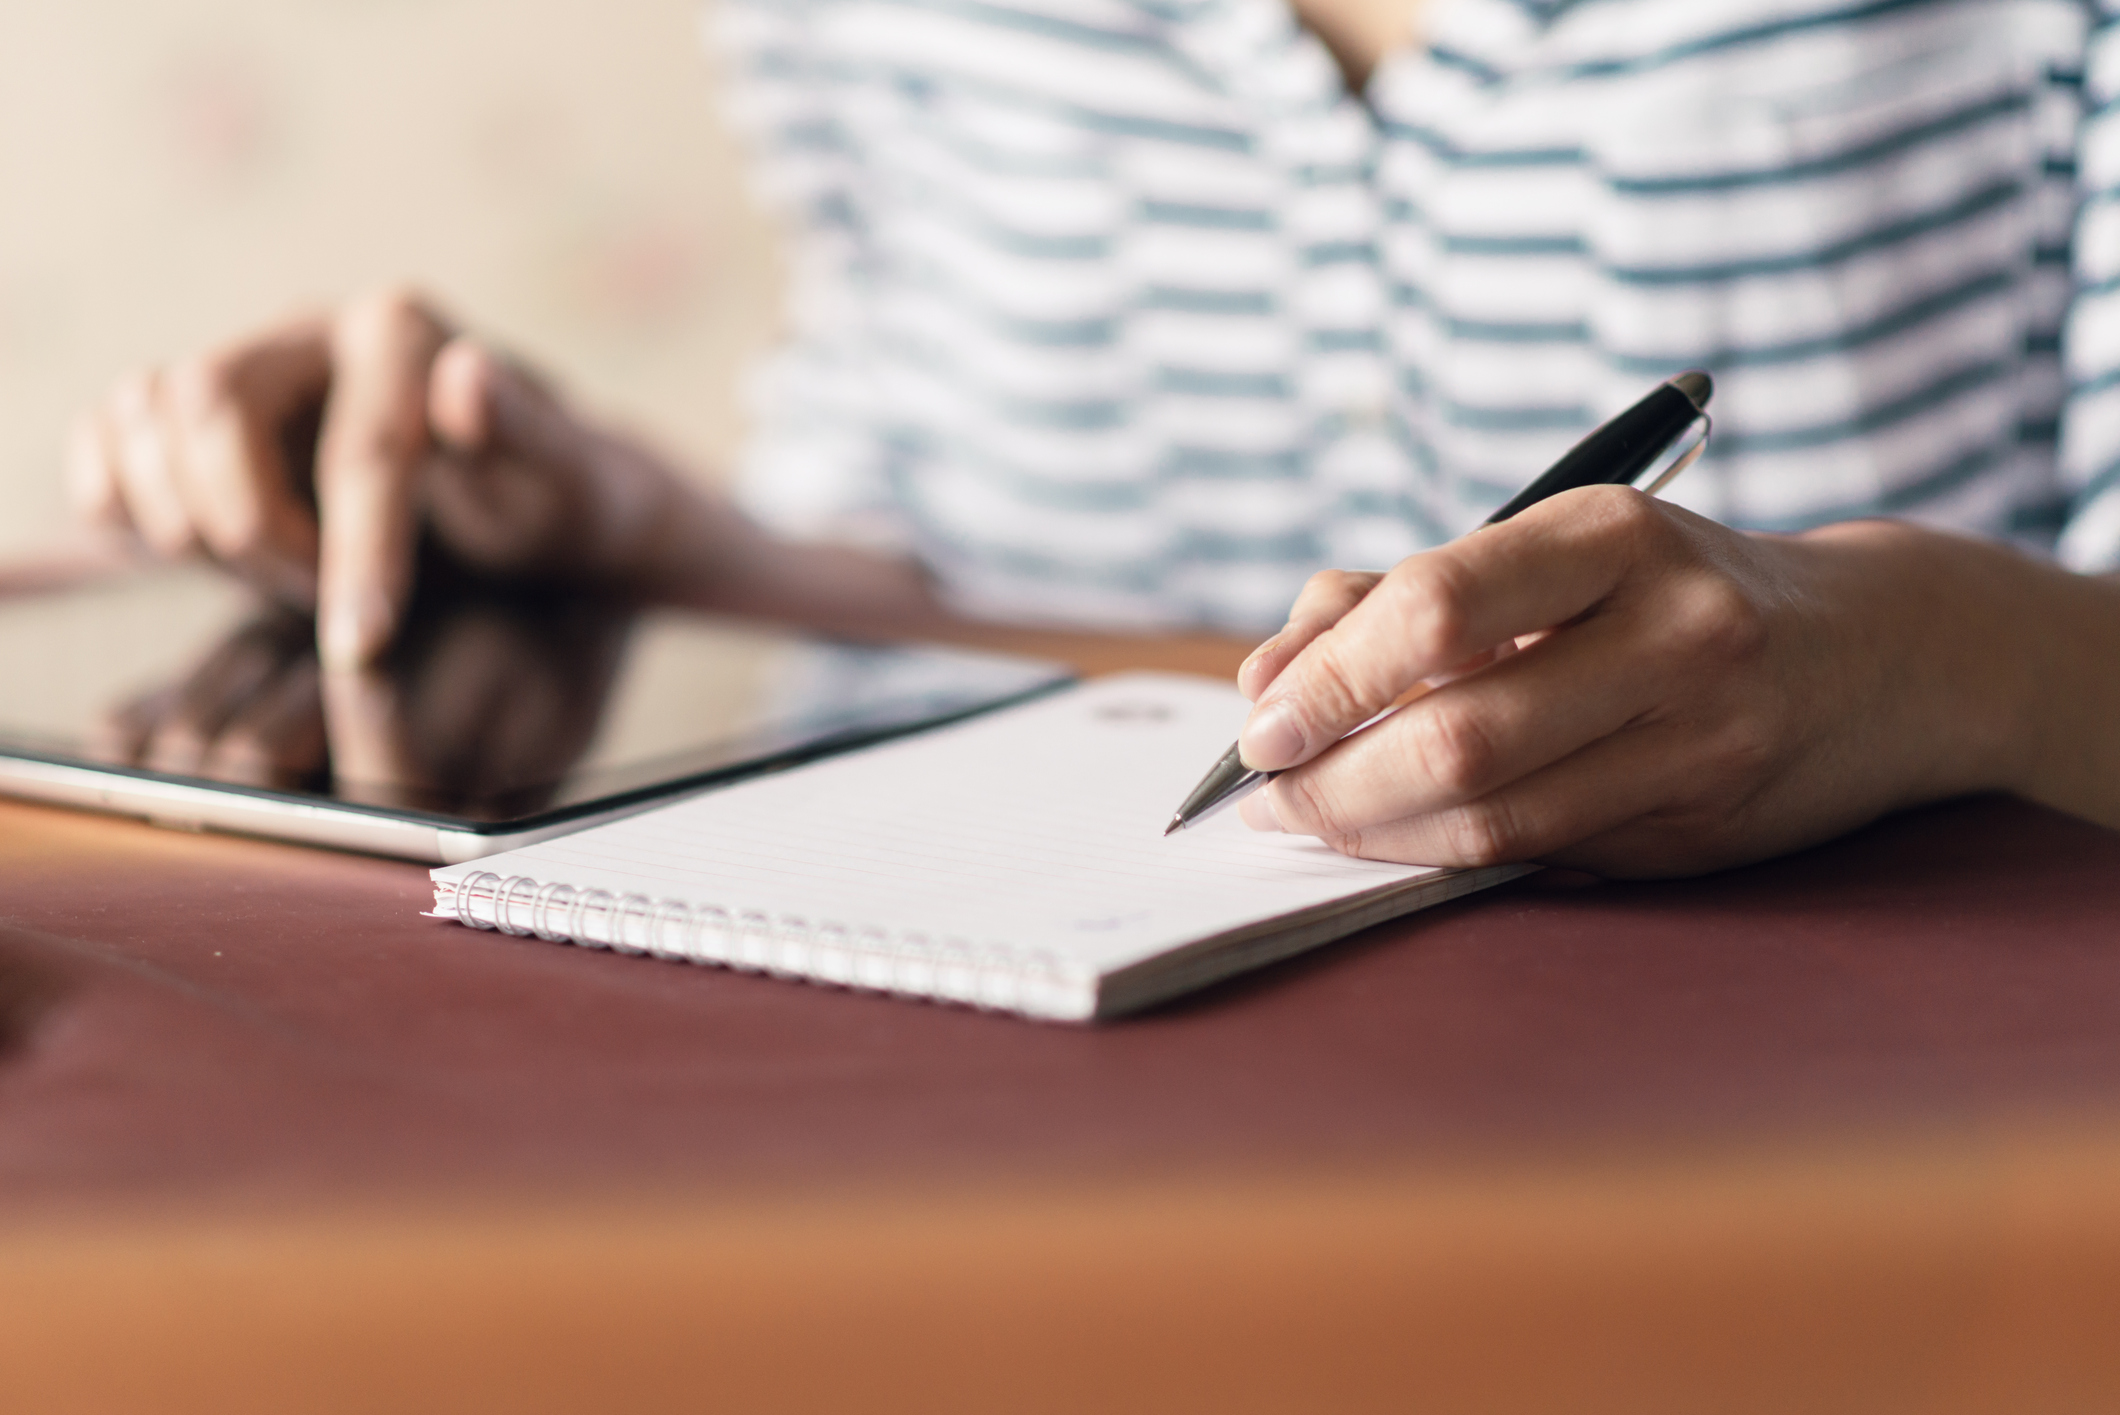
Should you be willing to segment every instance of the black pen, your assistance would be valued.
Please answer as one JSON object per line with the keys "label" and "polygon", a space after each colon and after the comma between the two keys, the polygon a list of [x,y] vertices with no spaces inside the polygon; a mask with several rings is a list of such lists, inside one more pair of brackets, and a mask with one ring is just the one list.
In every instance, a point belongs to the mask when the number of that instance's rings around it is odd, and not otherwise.
{"label": "black pen", "polygon": [[[1693,370],[1670,379],[1634,405],[1595,430],[1484,522],[1489,526],[1508,519],[1540,501],[1574,488],[1603,484],[1632,485],[1675,448],[1680,449],[1644,490],[1653,496],[1696,460],[1706,445],[1711,424],[1705,411],[1714,389],[1708,373]],[[1169,835],[1194,824],[1239,799],[1278,773],[1245,767],[1235,743],[1179,806],[1164,834]],[[1696,428],[1699,435],[1680,445]]]}

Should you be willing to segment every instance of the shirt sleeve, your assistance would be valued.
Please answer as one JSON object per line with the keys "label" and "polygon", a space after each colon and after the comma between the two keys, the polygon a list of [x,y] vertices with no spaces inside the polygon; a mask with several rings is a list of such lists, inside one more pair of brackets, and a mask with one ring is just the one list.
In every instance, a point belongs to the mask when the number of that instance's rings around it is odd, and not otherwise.
{"label": "shirt sleeve", "polygon": [[2076,149],[2081,202],[2073,244],[2076,288],[2063,341],[2070,389],[2063,421],[2060,469],[2073,506],[2057,550],[2064,564],[2089,573],[2120,570],[2120,0],[2098,0],[2085,65],[2085,114]]}
{"label": "shirt sleeve", "polygon": [[722,58],[729,119],[752,153],[754,186],[781,223],[788,282],[785,340],[752,373],[745,391],[751,430],[737,467],[735,494],[748,513],[773,530],[799,539],[836,541],[899,553],[911,548],[912,535],[894,491],[875,389],[864,290],[873,253],[866,237],[864,163],[858,136],[858,79],[835,61],[830,37],[838,0],[719,0],[705,18],[709,46]]}

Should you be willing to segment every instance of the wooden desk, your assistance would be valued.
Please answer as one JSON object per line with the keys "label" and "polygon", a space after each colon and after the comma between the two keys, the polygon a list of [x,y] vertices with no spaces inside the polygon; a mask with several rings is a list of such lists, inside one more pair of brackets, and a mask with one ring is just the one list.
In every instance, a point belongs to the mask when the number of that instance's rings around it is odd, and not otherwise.
{"label": "wooden desk", "polygon": [[[2006,801],[1918,812],[1813,854],[1700,882],[1552,890],[1532,882],[1397,924],[1154,1015],[1098,1030],[1061,1028],[474,932],[416,917],[428,896],[419,868],[0,803],[0,1407],[30,1411],[545,1410],[2083,1411],[2120,1404],[2120,837]],[[1193,645],[1194,662],[1226,666],[1227,646]]]}

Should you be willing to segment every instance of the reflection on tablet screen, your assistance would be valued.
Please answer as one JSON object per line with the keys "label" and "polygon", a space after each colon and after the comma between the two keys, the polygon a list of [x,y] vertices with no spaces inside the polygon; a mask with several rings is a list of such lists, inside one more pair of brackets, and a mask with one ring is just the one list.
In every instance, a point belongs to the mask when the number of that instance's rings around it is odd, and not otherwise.
{"label": "reflection on tablet screen", "polygon": [[819,641],[736,621],[664,611],[637,612],[575,597],[466,588],[423,597],[386,662],[363,674],[321,674],[310,621],[205,570],[169,570],[100,586],[1,601],[0,755],[68,762],[463,822],[507,823],[578,810],[802,757],[1013,699],[1063,679],[1051,665],[955,650],[880,648]]}

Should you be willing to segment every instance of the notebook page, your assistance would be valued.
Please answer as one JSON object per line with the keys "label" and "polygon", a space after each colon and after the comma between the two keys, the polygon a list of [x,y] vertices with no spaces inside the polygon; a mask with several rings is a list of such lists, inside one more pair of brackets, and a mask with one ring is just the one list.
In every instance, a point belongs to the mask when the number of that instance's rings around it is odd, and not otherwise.
{"label": "notebook page", "polygon": [[486,872],[803,921],[1043,950],[1098,975],[1224,930],[1441,871],[1348,859],[1307,838],[1251,833],[1231,810],[1174,837],[1161,836],[1173,808],[1234,738],[1248,705],[1232,688],[1195,678],[1138,673],[1105,679],[958,725],[722,789],[587,831],[434,873],[439,884]]}

